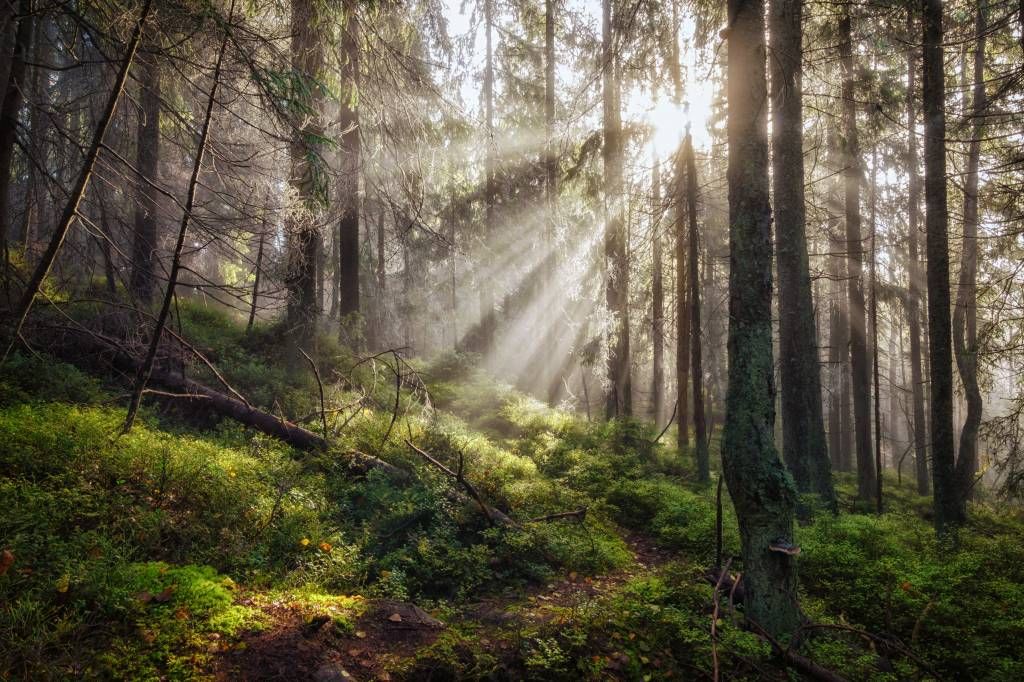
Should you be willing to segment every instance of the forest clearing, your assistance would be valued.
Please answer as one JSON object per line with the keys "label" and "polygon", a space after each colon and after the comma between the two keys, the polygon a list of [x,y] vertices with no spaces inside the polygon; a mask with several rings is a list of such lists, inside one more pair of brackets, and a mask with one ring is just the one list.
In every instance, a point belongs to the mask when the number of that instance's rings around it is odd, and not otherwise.
{"label": "forest clearing", "polygon": [[999,0],[464,0],[0,0],[0,680],[821,680],[1024,680],[1024,274],[1024,4]]}

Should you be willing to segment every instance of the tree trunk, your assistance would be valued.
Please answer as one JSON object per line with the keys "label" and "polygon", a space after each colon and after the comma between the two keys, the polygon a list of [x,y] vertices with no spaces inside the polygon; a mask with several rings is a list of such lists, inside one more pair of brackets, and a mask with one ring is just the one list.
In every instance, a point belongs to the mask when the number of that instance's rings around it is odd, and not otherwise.
{"label": "tree trunk", "polygon": [[359,91],[359,31],[356,0],[345,0],[342,7],[343,18],[340,54],[342,82],[339,121],[341,166],[338,193],[340,216],[337,236],[339,256],[337,267],[339,271],[339,332],[341,341],[357,345],[362,333],[360,314],[360,261],[359,252],[360,218],[359,184],[361,152],[358,103]]}
{"label": "tree trunk", "polygon": [[[264,245],[266,233],[265,231],[260,234],[258,245],[257,256],[255,264],[255,269],[253,289],[252,293],[250,313],[247,325],[247,332],[252,330],[254,325],[258,309],[258,299],[264,250]],[[263,229],[266,227],[264,222]]]}
{"label": "tree trunk", "polygon": [[773,441],[774,405],[772,342],[772,251],[767,128],[767,97],[764,7],[763,0],[729,0],[728,13],[732,20],[728,35],[727,98],[730,269],[729,279],[728,390],[722,450],[724,475],[735,507],[742,542],[746,615],[777,639],[788,639],[797,629],[801,619],[796,599],[796,564],[793,556],[771,550],[771,545],[779,540],[792,541],[796,490],[776,452]]}
{"label": "tree trunk", "polygon": [[159,182],[161,98],[161,69],[156,62],[157,54],[148,54],[147,59],[139,61],[140,107],[137,124],[136,155],[137,170],[142,177],[139,187],[140,196],[135,204],[134,229],[132,251],[131,290],[143,305],[151,304],[156,286],[157,273],[158,219],[158,203],[159,193],[152,183]]}
{"label": "tree trunk", "polygon": [[25,289],[16,314],[16,320],[8,346],[3,356],[4,360],[20,337],[22,328],[43,282],[51,270],[71,226],[76,220],[80,206],[90,182],[107,131],[113,118],[131,66],[134,60],[141,37],[142,27],[148,17],[153,0],[146,0],[136,24],[104,111],[99,121],[83,165],[60,220],[42,257]]}
{"label": "tree trunk", "polygon": [[874,422],[874,450],[876,475],[876,512],[880,515],[883,511],[883,473],[884,469],[881,448],[882,430],[880,387],[877,294],[877,152],[873,145],[871,157],[870,216],[870,246],[869,279],[870,286],[869,317],[871,337]]}
{"label": "tree trunk", "polygon": [[940,535],[951,533],[964,521],[964,510],[958,495],[955,477],[954,431],[952,418],[953,390],[951,335],[945,128],[945,96],[943,48],[942,0],[923,0],[923,82],[924,137],[927,277],[930,363],[931,377],[931,433],[935,518],[936,527]]}
{"label": "tree trunk", "polygon": [[675,256],[676,378],[677,446],[680,455],[690,448],[689,436],[690,354],[690,328],[691,318],[688,307],[687,249],[686,244],[687,229],[686,216],[686,160],[683,147],[681,145],[676,154],[676,186],[674,206],[675,238],[674,246]]}
{"label": "tree trunk", "polygon": [[651,329],[653,364],[652,371],[652,391],[651,417],[657,424],[664,416],[664,302],[663,277],[663,253],[661,229],[662,204],[660,163],[655,152],[652,156],[652,182],[651,202],[652,220],[651,224],[652,236],[652,310]]}
{"label": "tree trunk", "polygon": [[[908,277],[907,311],[911,369],[911,388],[916,477],[918,494],[927,495],[930,489],[925,408],[925,391],[921,343],[922,337],[920,305],[921,293],[921,278],[918,245],[920,198],[921,190],[918,169],[917,116],[915,104],[916,90],[916,56],[914,48],[910,47],[906,52],[908,80],[907,110],[908,132],[908,249],[907,263]],[[908,36],[915,35],[913,8],[908,8],[906,23]]]}
{"label": "tree trunk", "polygon": [[[484,254],[489,254],[496,227],[496,200],[497,196],[496,169],[496,143],[494,127],[494,78],[493,31],[494,17],[493,0],[484,0],[484,11],[486,54],[483,89],[485,116],[486,149],[485,164],[485,221],[482,239]],[[480,333],[478,350],[484,353],[493,347],[497,321],[494,300],[493,283],[488,281],[478,281],[480,301]]]}
{"label": "tree trunk", "polygon": [[[703,390],[703,370],[701,336],[701,316],[699,278],[699,247],[697,213],[697,182],[695,156],[692,137],[688,132],[684,141],[684,152],[686,168],[686,201],[688,217],[688,235],[689,247],[687,267],[691,339],[690,347],[693,400],[693,415],[695,447],[698,481],[702,483],[710,482],[710,465],[707,440]],[[685,425],[685,420],[681,414],[680,423]]]}
{"label": "tree trunk", "polygon": [[291,0],[291,48],[292,68],[298,78],[304,81],[302,92],[295,94],[312,113],[304,117],[291,144],[291,184],[301,205],[301,212],[291,218],[289,227],[288,280],[288,328],[301,343],[312,338],[316,328],[319,304],[317,297],[317,266],[322,246],[320,226],[325,188],[319,180],[315,165],[320,163],[323,128],[321,118],[323,108],[322,97],[314,81],[322,77],[324,57],[322,29],[325,18],[320,16],[320,4],[315,0]]}
{"label": "tree trunk", "polygon": [[[544,208],[545,240],[548,256],[544,270],[542,285],[547,292],[557,285],[554,275],[557,271],[556,238],[559,187],[558,178],[558,156],[555,138],[555,120],[556,86],[555,73],[556,69],[555,32],[556,27],[555,0],[545,0],[544,92],[544,128],[545,138],[543,163],[544,171]],[[557,403],[561,381],[561,367],[562,357],[556,352],[561,329],[557,315],[545,311],[542,322],[548,348],[545,354],[541,373],[548,386],[548,402],[553,406]]]}
{"label": "tree trunk", "polygon": [[3,260],[1,274],[6,288],[8,279],[9,249],[11,206],[9,201],[10,185],[18,120],[24,97],[23,96],[26,86],[26,60],[28,56],[32,37],[34,20],[31,0],[19,0],[16,12],[18,18],[14,42],[3,100],[0,106],[0,256]]}
{"label": "tree trunk", "polygon": [[842,88],[843,109],[845,212],[850,338],[850,349],[856,456],[858,479],[858,498],[867,501],[876,495],[875,467],[872,456],[871,431],[870,367],[868,356],[863,279],[863,247],[861,231],[860,192],[862,171],[856,119],[855,81],[856,75],[853,53],[852,28],[849,5],[844,4],[839,26],[839,48],[843,71]]}
{"label": "tree trunk", "polygon": [[769,12],[769,33],[771,38],[772,168],[778,278],[779,340],[783,442],[783,456],[800,492],[817,494],[826,505],[834,507],[835,501],[821,399],[821,382],[805,223],[802,96],[802,18],[803,0],[771,0]]}
{"label": "tree trunk", "polygon": [[631,395],[629,323],[628,307],[629,275],[623,207],[622,127],[619,108],[619,68],[616,54],[615,27],[618,18],[613,15],[612,0],[603,0],[602,46],[603,100],[603,144],[605,225],[606,301],[609,314],[613,317],[608,338],[608,370],[609,389],[606,402],[606,418],[632,415]]}
{"label": "tree trunk", "polygon": [[979,200],[979,173],[981,141],[984,131],[984,111],[987,105],[984,77],[986,14],[986,0],[981,0],[976,7],[973,76],[973,92],[971,108],[972,132],[969,148],[964,191],[963,228],[963,241],[958,292],[953,318],[953,340],[957,366],[963,387],[966,401],[966,415],[960,435],[956,475],[961,507],[966,511],[966,502],[971,496],[978,464],[977,443],[982,416],[983,402],[978,380],[977,283]]}

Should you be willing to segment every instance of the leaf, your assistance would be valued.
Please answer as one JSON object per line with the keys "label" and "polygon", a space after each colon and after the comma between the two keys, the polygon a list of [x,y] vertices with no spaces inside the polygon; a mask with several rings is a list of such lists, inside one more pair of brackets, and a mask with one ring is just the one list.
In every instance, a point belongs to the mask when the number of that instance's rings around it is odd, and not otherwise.
{"label": "leaf", "polygon": [[4,575],[10,568],[13,565],[15,558],[14,554],[8,549],[4,549],[0,554],[0,576]]}
{"label": "leaf", "polygon": [[388,618],[389,621],[399,623],[397,622],[402,622],[403,619],[399,613],[392,613]]}
{"label": "leaf", "polygon": [[361,639],[366,638],[367,634],[365,631],[359,630],[354,633],[356,637]]}

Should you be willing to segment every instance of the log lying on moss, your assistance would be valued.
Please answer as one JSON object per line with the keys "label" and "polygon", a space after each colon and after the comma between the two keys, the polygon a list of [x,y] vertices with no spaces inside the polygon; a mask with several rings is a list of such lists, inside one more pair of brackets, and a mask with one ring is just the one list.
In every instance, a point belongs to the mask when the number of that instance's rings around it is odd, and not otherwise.
{"label": "log lying on moss", "polygon": [[[252,406],[243,400],[217,390],[174,371],[154,367],[148,382],[163,389],[158,395],[198,403],[222,416],[228,417],[267,435],[272,436],[302,451],[325,451],[329,445],[322,436],[300,426]],[[98,333],[64,329],[74,333],[73,345],[64,349],[68,358],[80,358],[83,353],[107,358],[115,368],[128,374],[136,374],[142,362],[113,339]],[[371,455],[350,450],[347,454],[351,469],[363,473],[378,469],[397,482],[407,484],[415,477],[412,473]],[[517,522],[500,510],[486,504],[475,494],[473,498],[453,488],[445,495],[454,503],[481,506],[491,523],[503,526],[516,526]],[[546,521],[561,518],[582,517],[586,510],[550,515],[533,521]]]}

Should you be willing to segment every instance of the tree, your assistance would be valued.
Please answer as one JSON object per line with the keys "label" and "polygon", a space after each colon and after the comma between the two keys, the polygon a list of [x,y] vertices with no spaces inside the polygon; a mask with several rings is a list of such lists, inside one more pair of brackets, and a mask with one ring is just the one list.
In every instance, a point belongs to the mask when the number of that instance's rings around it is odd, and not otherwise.
{"label": "tree", "polygon": [[[920,194],[921,190],[918,172],[917,119],[915,103],[916,91],[916,51],[912,46],[907,49],[907,78],[908,88],[906,101],[908,140],[908,240],[907,264],[908,276],[907,311],[911,369],[911,385],[916,478],[918,494],[925,495],[929,492],[929,477],[927,453],[927,433],[925,417],[924,380],[922,365],[920,300],[921,296],[921,281],[918,245]],[[914,35],[914,9],[907,8],[907,35]]]}
{"label": "tree", "polygon": [[[710,466],[706,430],[703,390],[703,370],[701,336],[701,314],[699,284],[699,250],[697,208],[697,180],[695,156],[692,137],[688,130],[683,145],[686,174],[686,197],[689,251],[687,268],[691,339],[690,343],[693,397],[693,418],[698,482],[710,482]],[[685,417],[680,416],[680,428],[685,430]]]}
{"label": "tree", "polygon": [[799,626],[800,614],[796,599],[796,562],[790,554],[773,550],[792,539],[796,493],[793,483],[774,448],[774,399],[771,307],[772,287],[771,207],[769,202],[765,25],[763,0],[729,0],[728,13],[731,20],[728,32],[727,103],[730,269],[729,278],[728,385],[722,449],[723,471],[735,508],[741,537],[744,565],[745,607],[747,616],[776,638],[789,638]]}
{"label": "tree", "polygon": [[[496,143],[494,129],[494,55],[492,34],[494,19],[493,0],[484,0],[484,16],[486,49],[483,88],[486,139],[484,196],[485,200],[485,219],[483,241],[485,253],[494,237],[496,218],[497,184],[496,179]],[[494,304],[494,293],[491,282],[484,281],[480,283],[480,350],[488,350],[493,346],[496,323],[496,312]]]}
{"label": "tree", "polygon": [[[12,166],[19,114],[23,102],[26,83],[26,64],[33,31],[34,18],[31,0],[19,0],[16,11],[17,23],[5,90],[0,105],[0,246],[5,286],[7,281],[7,267],[9,262],[8,241],[10,230],[9,220],[11,215],[9,198],[12,173]],[[13,7],[14,2],[8,3]]]}
{"label": "tree", "polygon": [[652,267],[652,307],[651,328],[652,350],[652,394],[651,415],[655,422],[660,420],[664,412],[664,310],[663,253],[661,229],[662,204],[660,163],[655,153],[652,158],[651,193]]}
{"label": "tree", "polygon": [[[135,296],[142,302],[147,304],[151,302],[156,284],[156,253],[158,242],[158,191],[154,184],[158,182],[160,153],[161,87],[161,71],[156,52],[152,51],[143,59],[138,60],[138,77],[140,90],[136,145],[136,166],[143,179],[140,183],[140,199],[135,206],[134,229],[132,248],[131,288]],[[148,42],[156,44],[155,27],[148,28],[154,35],[148,37]]]}
{"label": "tree", "polygon": [[141,38],[142,28],[151,10],[153,0],[146,0],[134,27],[112,88],[98,123],[76,182],[70,193],[62,215],[41,258],[27,284],[15,314],[15,322],[7,348],[0,362],[6,359],[15,343],[20,340],[22,328],[45,279],[49,274],[71,227],[79,216],[79,209],[90,183],[107,132],[113,119],[131,67],[135,58]]}
{"label": "tree", "polygon": [[631,416],[632,410],[628,300],[629,284],[629,272],[626,248],[623,196],[622,126],[619,107],[620,93],[619,64],[616,52],[616,36],[617,14],[613,9],[613,0],[603,0],[602,7],[603,160],[604,170],[604,191],[606,280],[605,284],[606,302],[612,320],[608,338],[608,376],[609,386],[606,402],[606,417]]}
{"label": "tree", "polygon": [[360,168],[359,84],[359,29],[356,0],[347,0],[343,3],[339,58],[341,70],[341,97],[338,122],[339,126],[341,165],[338,189],[339,220],[337,237],[338,241],[339,305],[340,332],[342,340],[356,345],[360,336],[357,321],[360,311],[360,256],[359,252],[360,218],[359,184]]}
{"label": "tree", "polygon": [[971,496],[978,464],[977,443],[982,416],[983,402],[978,376],[977,289],[979,189],[979,170],[981,143],[984,132],[984,113],[987,106],[985,83],[986,1],[981,0],[976,7],[972,100],[969,114],[972,130],[969,146],[964,191],[963,218],[963,241],[958,291],[952,322],[955,357],[966,401],[966,415],[960,434],[956,473],[958,493],[965,514],[966,502]]}
{"label": "tree", "polygon": [[855,445],[858,479],[858,497],[863,500],[870,500],[876,493],[875,469],[872,454],[871,429],[870,369],[867,345],[867,331],[863,282],[863,247],[861,231],[860,193],[862,170],[856,116],[856,96],[854,91],[856,79],[852,37],[852,23],[849,4],[843,4],[839,25],[839,50],[843,73],[842,81],[843,157],[845,197],[845,222],[848,287],[848,318],[850,330],[850,350],[854,415]]}
{"label": "tree", "polygon": [[923,65],[922,96],[924,116],[925,214],[930,365],[931,375],[931,433],[933,489],[936,527],[941,537],[953,533],[964,520],[964,511],[956,485],[953,421],[953,393],[947,199],[946,177],[945,74],[942,43],[943,33],[942,0],[923,0]]}
{"label": "tree", "polygon": [[778,286],[780,372],[783,437],[783,456],[800,492],[817,494],[829,507],[835,504],[821,398],[821,383],[805,224],[801,61],[803,0],[771,0],[769,11],[769,32],[771,40],[772,168]]}
{"label": "tree", "polygon": [[291,218],[289,227],[288,300],[288,327],[300,341],[311,339],[315,330],[319,311],[317,266],[322,244],[320,225],[325,195],[321,152],[323,99],[320,83],[324,63],[323,32],[326,19],[317,0],[291,0],[291,51],[294,86],[294,107],[300,116],[290,149],[291,161],[290,183],[297,196],[299,205]]}

